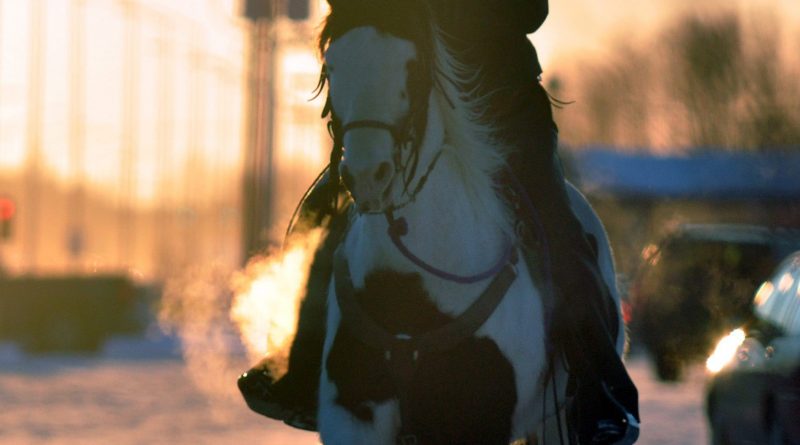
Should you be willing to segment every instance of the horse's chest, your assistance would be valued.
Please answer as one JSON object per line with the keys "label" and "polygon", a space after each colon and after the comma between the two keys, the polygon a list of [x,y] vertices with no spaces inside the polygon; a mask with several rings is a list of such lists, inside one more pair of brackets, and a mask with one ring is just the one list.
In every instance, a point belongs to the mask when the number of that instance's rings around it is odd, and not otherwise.
{"label": "horse's chest", "polygon": [[[325,364],[328,377],[337,389],[336,403],[366,423],[373,419],[373,406],[385,401],[403,398],[406,419],[415,426],[424,443],[507,443],[511,430],[512,414],[517,401],[514,370],[493,339],[470,337],[447,351],[420,355],[414,360],[412,356],[387,359],[387,352],[368,346],[343,326],[339,326]],[[424,290],[419,275],[377,271],[366,278],[364,290],[357,291],[356,297],[365,312],[390,333],[416,335],[428,332],[451,322],[453,318],[439,311]]]}

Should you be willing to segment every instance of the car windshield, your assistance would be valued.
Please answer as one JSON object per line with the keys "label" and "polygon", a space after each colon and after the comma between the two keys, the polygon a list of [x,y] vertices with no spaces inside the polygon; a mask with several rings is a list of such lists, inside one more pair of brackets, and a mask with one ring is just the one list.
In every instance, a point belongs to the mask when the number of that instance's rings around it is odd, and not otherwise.
{"label": "car windshield", "polygon": [[769,281],[765,282],[759,289],[754,300],[756,313],[761,317],[793,335],[800,335],[800,255],[796,255],[791,259],[786,261],[778,269]]}
{"label": "car windshield", "polygon": [[702,298],[704,303],[711,312],[724,317],[743,314],[750,311],[750,299],[759,284],[759,277],[767,276],[775,265],[768,245],[745,243],[737,244],[714,241],[704,241],[679,238],[667,243],[654,255],[647,260],[648,265],[641,280],[641,294],[658,298],[663,305],[678,304],[678,300]]}

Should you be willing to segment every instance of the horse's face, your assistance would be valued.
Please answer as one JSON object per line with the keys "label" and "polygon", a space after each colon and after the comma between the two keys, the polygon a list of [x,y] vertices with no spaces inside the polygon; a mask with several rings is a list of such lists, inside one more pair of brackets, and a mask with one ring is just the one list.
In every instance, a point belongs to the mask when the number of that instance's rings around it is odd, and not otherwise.
{"label": "horse's face", "polygon": [[388,208],[400,192],[402,179],[399,174],[402,144],[398,140],[398,129],[403,128],[410,111],[408,84],[409,65],[416,59],[416,49],[412,42],[378,32],[374,27],[359,27],[353,29],[331,43],[325,54],[331,104],[343,130],[344,155],[340,167],[340,172],[346,186],[351,193],[359,211],[364,212],[381,212]]}

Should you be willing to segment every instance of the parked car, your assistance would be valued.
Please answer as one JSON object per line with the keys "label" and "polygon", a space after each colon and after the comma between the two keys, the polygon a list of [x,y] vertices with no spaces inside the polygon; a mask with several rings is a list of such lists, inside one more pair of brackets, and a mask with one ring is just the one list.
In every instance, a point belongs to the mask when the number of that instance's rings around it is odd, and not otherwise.
{"label": "parked car", "polygon": [[771,278],[760,287],[754,299],[754,320],[722,339],[707,362],[707,367],[712,374],[708,381],[706,405],[712,433],[712,442],[716,445],[759,444],[800,444],[800,250],[782,262]]}
{"label": "parked car", "polygon": [[689,224],[680,226],[658,242],[644,247],[642,267],[635,275],[630,291],[632,310],[630,329],[633,345],[643,345],[650,355],[657,375],[662,380],[670,381],[679,380],[686,364],[704,359],[716,340],[751,317],[751,298],[762,279],[770,273],[783,257],[800,247],[800,231],[745,225],[717,224]]}
{"label": "parked car", "polygon": [[64,352],[96,352],[102,347],[106,339],[113,335],[137,334],[143,331],[146,320],[147,302],[145,298],[148,289],[134,284],[128,277],[121,275],[71,275],[67,276],[44,276],[0,277],[0,341],[6,340],[16,342],[24,350],[31,353]]}

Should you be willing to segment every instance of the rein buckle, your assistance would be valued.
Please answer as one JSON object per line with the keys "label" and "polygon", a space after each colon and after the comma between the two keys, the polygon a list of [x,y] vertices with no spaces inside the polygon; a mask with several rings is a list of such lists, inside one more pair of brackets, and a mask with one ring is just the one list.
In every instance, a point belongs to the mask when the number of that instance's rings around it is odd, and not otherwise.
{"label": "rein buckle", "polygon": [[397,334],[394,338],[396,340],[391,348],[384,351],[384,357],[386,361],[401,360],[408,360],[408,364],[414,364],[418,361],[419,355],[419,351],[413,343],[413,337],[406,334]]}
{"label": "rein buckle", "polygon": [[404,334],[395,335],[395,340],[390,348],[384,350],[384,356],[389,371],[400,393],[406,393],[410,387],[417,369],[419,357],[419,350],[412,337]]}

